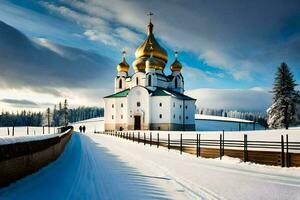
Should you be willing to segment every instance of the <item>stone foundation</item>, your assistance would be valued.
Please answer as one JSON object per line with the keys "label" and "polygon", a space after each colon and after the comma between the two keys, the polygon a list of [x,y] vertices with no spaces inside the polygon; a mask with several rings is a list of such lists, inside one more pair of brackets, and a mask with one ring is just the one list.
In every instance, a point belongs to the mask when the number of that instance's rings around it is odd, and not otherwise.
{"label": "stone foundation", "polygon": [[[154,130],[171,131],[195,131],[195,124],[186,124],[186,125],[170,123],[154,123],[149,125],[147,124],[142,125],[142,129],[140,130]],[[134,130],[134,125],[120,124],[105,124],[105,129],[106,131],[110,131],[114,130],[119,131],[122,126],[123,130]]]}

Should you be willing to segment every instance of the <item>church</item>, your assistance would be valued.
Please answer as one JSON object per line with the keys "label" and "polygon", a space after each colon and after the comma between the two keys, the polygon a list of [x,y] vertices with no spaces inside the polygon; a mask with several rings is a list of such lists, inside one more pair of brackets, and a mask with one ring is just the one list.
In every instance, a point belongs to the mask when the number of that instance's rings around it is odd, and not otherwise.
{"label": "church", "polygon": [[167,76],[164,72],[168,59],[168,55],[166,51],[157,41],[154,36],[153,31],[154,26],[150,19],[148,26],[148,34],[145,40],[136,50],[135,55],[135,59],[132,65],[134,70],[132,75],[128,75],[130,66],[126,61],[125,54],[127,52],[123,51],[122,60],[117,67],[117,74],[115,78],[115,93],[111,95],[104,97],[105,107],[105,130],[160,130],[183,131],[191,131],[195,130],[195,99],[188,96],[184,95],[184,78],[181,72],[183,66],[178,59],[178,53],[175,51],[175,59],[170,66],[171,74]]}

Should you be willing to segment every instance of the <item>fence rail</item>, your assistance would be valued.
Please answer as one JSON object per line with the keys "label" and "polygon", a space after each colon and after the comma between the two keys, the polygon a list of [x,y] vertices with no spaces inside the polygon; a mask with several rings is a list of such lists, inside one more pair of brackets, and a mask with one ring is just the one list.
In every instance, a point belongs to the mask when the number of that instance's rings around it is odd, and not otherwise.
{"label": "fence rail", "polygon": [[[224,137],[224,133],[219,135],[218,140],[210,139],[202,139],[200,134],[195,134],[195,139],[185,138],[181,133],[179,138],[171,138],[171,134],[167,134],[167,138],[160,138],[160,133],[146,132],[139,132],[111,131],[101,132],[101,133],[122,138],[146,145],[147,144],[158,147],[165,147],[169,149],[174,149],[180,151],[180,155],[184,152],[196,155],[197,157],[214,158],[218,158],[222,159],[223,156],[227,156],[239,158],[246,162],[252,162],[269,165],[277,165],[283,167],[300,167],[300,153],[290,152],[292,151],[300,151],[300,142],[290,142],[288,139],[288,135],[281,135],[280,141],[260,141],[248,140],[248,137],[245,133],[243,140],[231,140],[233,139],[225,140]],[[155,134],[156,138],[153,137]]]}

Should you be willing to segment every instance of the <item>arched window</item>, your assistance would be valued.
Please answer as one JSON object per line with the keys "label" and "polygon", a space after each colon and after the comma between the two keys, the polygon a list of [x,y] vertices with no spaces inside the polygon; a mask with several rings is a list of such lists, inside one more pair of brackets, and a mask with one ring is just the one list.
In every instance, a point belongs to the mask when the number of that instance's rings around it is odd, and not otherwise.
{"label": "arched window", "polygon": [[119,87],[121,90],[122,86],[122,79],[120,79],[119,82]]}
{"label": "arched window", "polygon": [[148,77],[148,86],[151,86],[152,84],[152,76],[150,74]]}
{"label": "arched window", "polygon": [[178,81],[176,77],[175,79],[175,88],[179,87],[178,86]]}
{"label": "arched window", "polygon": [[139,80],[137,76],[136,79],[136,85],[139,85]]}

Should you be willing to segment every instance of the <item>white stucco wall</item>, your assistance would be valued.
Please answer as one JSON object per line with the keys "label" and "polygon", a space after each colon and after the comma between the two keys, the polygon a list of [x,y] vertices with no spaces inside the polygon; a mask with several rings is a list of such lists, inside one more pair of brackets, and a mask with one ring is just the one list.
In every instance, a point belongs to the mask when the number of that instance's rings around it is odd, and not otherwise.
{"label": "white stucco wall", "polygon": [[[151,102],[150,105],[151,119],[151,123],[170,123],[171,117],[170,113],[171,113],[170,109],[172,108],[170,107],[171,97],[169,96],[152,96],[150,102]],[[162,118],[160,118],[160,113],[162,116]],[[160,106],[160,102],[161,104],[163,106]]]}
{"label": "white stucco wall", "polygon": [[[129,92],[127,97],[128,99],[128,105],[127,110],[128,114],[128,121],[127,121],[129,125],[134,125],[134,117],[135,115],[139,115],[141,116],[142,126],[148,125],[149,123],[150,118],[149,113],[150,113],[149,110],[150,103],[149,102],[149,94],[147,90],[143,87],[139,86],[134,86],[136,87],[131,88],[130,92]],[[137,105],[138,102],[140,102],[140,106]]]}

